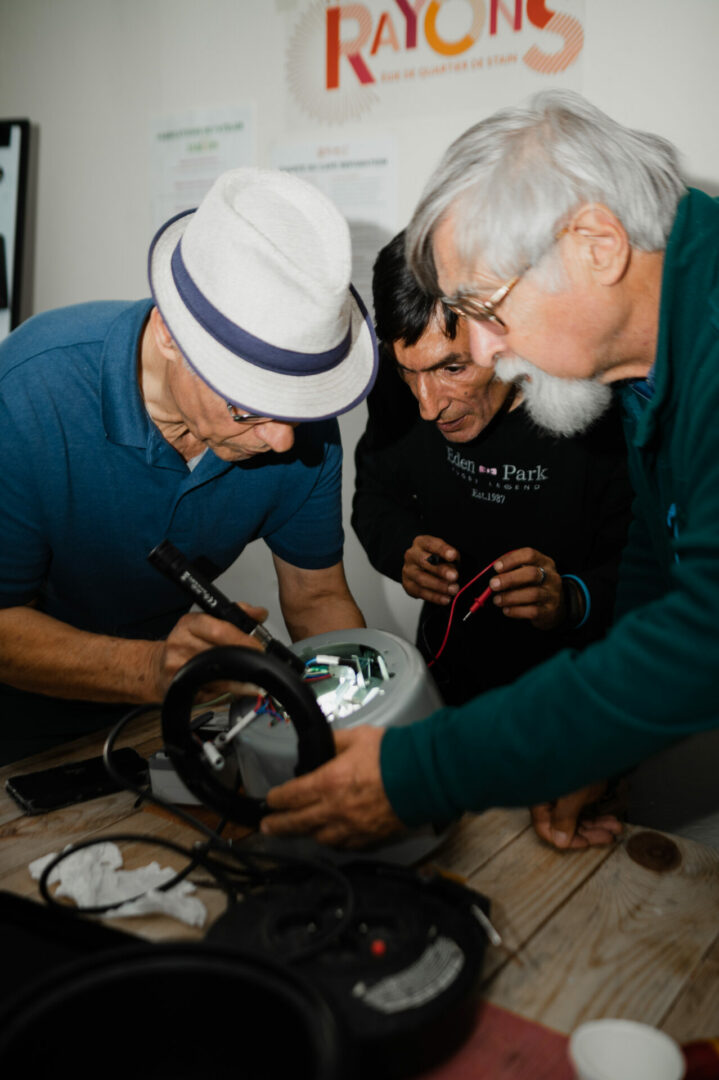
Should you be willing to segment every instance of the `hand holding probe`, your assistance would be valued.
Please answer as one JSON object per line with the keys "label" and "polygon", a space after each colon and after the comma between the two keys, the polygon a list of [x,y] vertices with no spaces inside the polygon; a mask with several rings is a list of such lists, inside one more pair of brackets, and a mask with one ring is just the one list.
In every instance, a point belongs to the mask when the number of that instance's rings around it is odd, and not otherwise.
{"label": "hand holding probe", "polygon": [[283,661],[299,674],[303,674],[305,666],[303,661],[290,649],[271,635],[267,629],[226,596],[194,568],[185,555],[166,538],[149,553],[148,561],[174,583],[190,595],[198,606],[215,617],[227,621],[262,644],[267,652]]}

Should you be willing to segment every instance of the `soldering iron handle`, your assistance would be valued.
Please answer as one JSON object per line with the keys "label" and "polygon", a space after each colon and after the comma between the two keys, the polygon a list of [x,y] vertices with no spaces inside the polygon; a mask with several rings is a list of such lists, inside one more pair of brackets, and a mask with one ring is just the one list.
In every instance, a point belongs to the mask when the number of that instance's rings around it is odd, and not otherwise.
{"label": "soldering iron handle", "polygon": [[268,652],[272,653],[299,673],[304,673],[304,664],[296,654],[269,634],[265,627],[228,598],[192,566],[186,556],[166,538],[147,555],[149,562],[178,586],[186,591],[203,610],[238,627],[241,631],[258,639]]}
{"label": "soldering iron handle", "polygon": [[148,555],[148,559],[151,564],[177,585],[191,595],[198,606],[208,613],[232,623],[249,635],[259,624],[241,608],[234,604],[209,581],[194,568],[184,554],[167,539],[156,546]]}

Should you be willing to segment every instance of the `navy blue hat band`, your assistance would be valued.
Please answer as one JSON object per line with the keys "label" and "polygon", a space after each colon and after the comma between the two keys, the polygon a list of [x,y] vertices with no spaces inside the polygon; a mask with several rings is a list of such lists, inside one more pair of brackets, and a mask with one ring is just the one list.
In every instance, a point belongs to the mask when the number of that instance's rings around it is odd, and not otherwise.
{"label": "navy blue hat band", "polygon": [[274,346],[244,330],[227,318],[209,302],[194,283],[183,261],[179,240],[171,257],[171,270],[178,293],[187,308],[199,324],[219,343],[244,360],[264,370],[295,375],[313,375],[323,373],[338,365],[349,353],[351,344],[351,324],[343,340],[330,350],[313,354],[303,353]]}

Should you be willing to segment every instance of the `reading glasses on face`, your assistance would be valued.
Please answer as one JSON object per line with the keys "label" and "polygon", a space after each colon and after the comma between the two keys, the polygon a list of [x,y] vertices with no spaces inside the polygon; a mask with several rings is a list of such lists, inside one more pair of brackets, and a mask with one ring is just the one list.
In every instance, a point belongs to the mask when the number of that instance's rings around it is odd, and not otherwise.
{"label": "reading glasses on face", "polygon": [[272,418],[248,412],[240,412],[234,404],[226,401],[226,405],[231,417],[236,423],[255,424],[271,422]]}
{"label": "reading glasses on face", "polygon": [[508,329],[507,325],[496,312],[497,307],[511,291],[527,269],[516,275],[498,289],[484,302],[469,291],[461,291],[454,297],[441,297],[442,303],[458,316],[489,323],[501,333],[507,333]]}
{"label": "reading glasses on face", "polygon": [[[454,297],[441,296],[441,302],[456,315],[477,321],[489,323],[497,332],[505,335],[508,331],[508,326],[496,312],[497,308],[531,267],[532,263],[528,263],[520,272],[502,285],[485,301],[482,300],[469,290],[460,289]],[[563,235],[569,231],[569,227],[564,227],[556,233],[553,239],[553,243],[557,242]]]}

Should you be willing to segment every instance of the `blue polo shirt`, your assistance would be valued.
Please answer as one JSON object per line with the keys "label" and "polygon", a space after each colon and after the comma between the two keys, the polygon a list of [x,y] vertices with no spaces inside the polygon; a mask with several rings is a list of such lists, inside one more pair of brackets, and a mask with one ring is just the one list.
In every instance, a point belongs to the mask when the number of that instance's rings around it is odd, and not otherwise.
{"label": "blue polo shirt", "polygon": [[[299,425],[294,448],[286,454],[267,453],[244,462],[227,463],[208,451],[191,471],[180,454],[167,443],[147,415],[137,384],[138,347],[153,302],[95,302],[49,312],[28,320],[0,346],[0,502],[3,524],[0,534],[0,608],[38,600],[40,609],[82,630],[136,638],[164,637],[190,604],[185,594],[148,564],[147,553],[166,536],[192,560],[204,555],[222,571],[231,565],[247,543],[261,536],[278,557],[301,568],[318,569],[333,565],[342,558],[341,448],[335,420]],[[259,604],[262,596],[247,596]]]}

